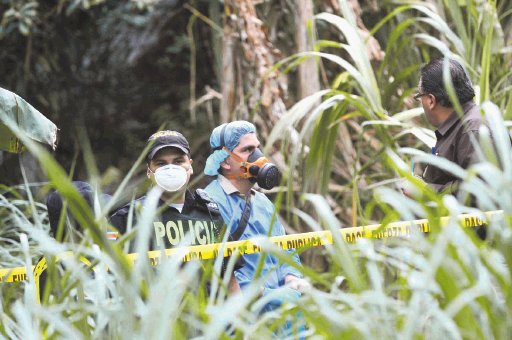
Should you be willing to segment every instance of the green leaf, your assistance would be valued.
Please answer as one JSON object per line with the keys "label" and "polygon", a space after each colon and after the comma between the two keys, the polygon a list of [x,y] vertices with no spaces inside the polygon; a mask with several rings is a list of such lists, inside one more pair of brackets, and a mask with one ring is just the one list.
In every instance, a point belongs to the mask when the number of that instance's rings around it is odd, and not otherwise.
{"label": "green leaf", "polygon": [[13,122],[16,122],[20,130],[24,132],[26,136],[33,140],[50,145],[54,150],[56,146],[57,130],[57,126],[49,120],[31,105],[22,98],[14,93],[0,87],[0,150],[4,150],[10,152],[21,152],[21,143],[14,133],[4,124],[7,119]]}

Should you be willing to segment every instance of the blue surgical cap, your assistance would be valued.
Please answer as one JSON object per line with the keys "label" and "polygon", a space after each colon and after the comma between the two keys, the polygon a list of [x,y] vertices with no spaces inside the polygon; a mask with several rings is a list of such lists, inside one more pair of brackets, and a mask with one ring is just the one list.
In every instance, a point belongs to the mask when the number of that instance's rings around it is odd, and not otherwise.
{"label": "blue surgical cap", "polygon": [[[225,147],[231,151],[239,144],[241,137],[247,134],[256,132],[255,126],[251,123],[246,121],[233,121],[235,122],[226,123],[219,126],[214,129],[210,137],[210,146],[214,151],[207,159],[204,171],[205,175],[214,176],[218,175],[218,171],[222,162],[229,156],[228,151],[221,149]],[[221,146],[221,135],[223,131],[224,137],[224,144]]]}

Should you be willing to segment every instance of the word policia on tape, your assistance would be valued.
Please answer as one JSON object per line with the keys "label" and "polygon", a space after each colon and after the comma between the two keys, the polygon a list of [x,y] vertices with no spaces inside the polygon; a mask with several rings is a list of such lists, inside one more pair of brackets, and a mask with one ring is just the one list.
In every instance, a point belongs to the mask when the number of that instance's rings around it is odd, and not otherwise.
{"label": "word policia on tape", "polygon": [[[282,249],[295,249],[299,250],[333,243],[333,236],[331,231],[318,231],[306,233],[255,239],[213,244],[184,247],[153,251],[148,251],[147,255],[151,264],[156,265],[162,260],[163,256],[179,255],[184,263],[193,260],[205,260],[214,258],[221,254],[225,257],[235,253],[244,254],[260,253],[266,245],[273,244]],[[339,230],[342,240],[348,243],[353,243],[359,238],[382,239],[396,237],[406,237],[415,232],[428,233],[431,229],[429,221],[425,219],[411,221],[395,222],[384,226],[380,224],[359,227],[345,228]],[[463,227],[470,228],[486,226],[492,216],[501,215],[504,211],[491,211],[485,213],[485,219],[475,214],[464,214],[457,217]],[[6,269],[0,269],[0,282],[14,282],[27,280],[26,267],[21,267]],[[44,257],[37,265],[32,268],[36,281],[48,266]],[[450,217],[440,217],[440,223],[443,227],[448,224]],[[139,254],[127,254],[128,260],[133,262],[138,258]],[[65,254],[70,257],[70,252]],[[83,259],[84,263],[89,261]]]}

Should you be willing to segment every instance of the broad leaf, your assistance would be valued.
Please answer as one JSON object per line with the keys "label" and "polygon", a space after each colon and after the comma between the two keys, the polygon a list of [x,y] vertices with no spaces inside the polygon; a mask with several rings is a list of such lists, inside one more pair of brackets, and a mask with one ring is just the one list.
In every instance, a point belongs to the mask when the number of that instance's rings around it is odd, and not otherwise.
{"label": "broad leaf", "polygon": [[4,122],[8,121],[15,122],[18,126],[30,139],[50,145],[54,150],[56,146],[57,126],[48,119],[31,105],[22,98],[16,94],[0,87],[0,150],[4,150],[9,152],[18,153],[22,151],[22,145],[20,141],[7,126]]}

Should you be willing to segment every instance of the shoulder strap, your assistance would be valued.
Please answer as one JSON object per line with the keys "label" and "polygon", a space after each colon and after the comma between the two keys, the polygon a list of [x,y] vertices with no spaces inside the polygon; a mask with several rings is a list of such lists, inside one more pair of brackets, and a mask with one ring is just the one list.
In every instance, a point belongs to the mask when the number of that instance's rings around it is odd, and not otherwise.
{"label": "shoulder strap", "polygon": [[238,225],[236,230],[231,235],[232,240],[234,241],[238,241],[243,234],[247,226],[250,217],[251,207],[251,194],[250,191],[245,201],[245,206],[243,211]]}

